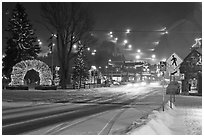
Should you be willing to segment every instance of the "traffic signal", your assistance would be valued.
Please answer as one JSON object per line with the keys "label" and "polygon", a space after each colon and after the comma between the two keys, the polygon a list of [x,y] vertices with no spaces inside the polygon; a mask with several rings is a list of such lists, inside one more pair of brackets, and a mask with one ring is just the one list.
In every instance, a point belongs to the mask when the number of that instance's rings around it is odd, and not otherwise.
{"label": "traffic signal", "polygon": [[166,71],[166,62],[164,61],[160,61],[160,71]]}

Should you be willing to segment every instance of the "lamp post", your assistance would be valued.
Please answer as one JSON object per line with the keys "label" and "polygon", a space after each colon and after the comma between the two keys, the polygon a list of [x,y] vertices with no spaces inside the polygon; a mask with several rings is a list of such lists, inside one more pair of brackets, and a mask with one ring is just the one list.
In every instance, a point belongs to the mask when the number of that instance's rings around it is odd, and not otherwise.
{"label": "lamp post", "polygon": [[52,52],[51,50],[52,54],[52,72],[53,76],[52,85],[54,85],[54,73],[53,64],[54,66],[53,59],[54,53],[53,49],[55,45],[53,42],[52,47]]}
{"label": "lamp post", "polygon": [[54,56],[53,58],[54,54],[54,49],[53,51],[55,44],[54,42],[53,44],[53,38],[57,38],[57,35],[55,34],[51,34],[50,40],[51,42],[50,46],[51,50],[52,57],[51,61],[52,59],[51,64],[52,69],[51,67],[51,69],[53,77],[52,78],[52,85],[54,85],[54,71],[53,64],[54,66],[53,60]]}

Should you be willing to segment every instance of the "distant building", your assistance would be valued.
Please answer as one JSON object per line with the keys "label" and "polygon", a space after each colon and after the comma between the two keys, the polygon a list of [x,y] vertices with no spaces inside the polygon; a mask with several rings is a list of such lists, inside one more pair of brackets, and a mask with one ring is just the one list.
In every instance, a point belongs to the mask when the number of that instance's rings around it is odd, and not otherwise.
{"label": "distant building", "polygon": [[149,81],[156,80],[158,79],[157,75],[158,71],[158,65],[150,65],[149,63],[141,61],[111,61],[107,67],[107,70],[103,74],[107,77],[112,80],[121,81],[137,82],[142,81]]}

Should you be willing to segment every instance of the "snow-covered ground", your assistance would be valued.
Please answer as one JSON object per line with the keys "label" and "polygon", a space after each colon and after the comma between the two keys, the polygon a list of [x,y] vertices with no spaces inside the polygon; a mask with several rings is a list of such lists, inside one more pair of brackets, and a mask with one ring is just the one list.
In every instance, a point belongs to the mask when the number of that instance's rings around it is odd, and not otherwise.
{"label": "snow-covered ground", "polygon": [[[122,127],[124,130],[128,125],[132,123],[131,121],[137,125],[143,125],[136,128],[131,128],[133,129],[126,134],[137,135],[202,135],[202,97],[183,96],[181,95],[176,96],[176,101],[174,106],[173,104],[173,109],[169,109],[169,104],[166,104],[164,113],[162,110],[158,111],[154,110],[151,114],[146,117],[141,119],[140,113],[142,114],[144,110],[149,114],[149,111],[159,107],[162,99],[163,91],[162,86],[157,83],[153,83],[149,85],[145,85],[144,83],[138,83],[136,84],[130,84],[121,86],[117,86],[97,88],[86,89],[76,90],[62,90],[62,96],[73,95],[71,94],[84,97],[81,99],[86,99],[90,97],[98,97],[103,100],[107,101],[111,96],[116,97],[121,97],[125,99],[131,99],[131,97],[137,97],[136,103],[141,103],[144,105],[135,106],[136,108],[133,107],[126,110],[127,113],[122,114],[119,119],[115,123],[113,126],[114,131],[111,131],[111,134],[117,134],[121,131]],[[31,106],[35,105],[39,105],[44,102],[4,102],[2,105],[3,108],[10,107]],[[149,108],[148,111],[145,110],[145,106]],[[143,102],[137,102],[141,100],[139,99],[143,99]],[[165,95],[165,98],[168,99],[168,95]],[[84,127],[83,125],[79,125],[79,127]],[[150,94],[154,94],[153,96],[149,96]],[[150,104],[146,106],[145,103]],[[104,119],[107,117],[105,116],[102,118]],[[119,132],[113,133],[118,130]],[[132,110],[136,110],[133,113]],[[112,117],[112,111],[110,115]],[[124,125],[124,121],[127,123]],[[76,133],[80,133],[77,130]],[[92,122],[95,123],[96,121]],[[131,112],[128,111],[131,110]]]}
{"label": "snow-covered ground", "polygon": [[153,111],[148,117],[144,125],[129,132],[128,134],[135,135],[202,135],[202,108],[198,107],[193,107],[179,106],[177,107],[173,105],[173,109],[170,109],[169,104],[168,102],[165,107],[165,111],[159,110],[161,111]]}

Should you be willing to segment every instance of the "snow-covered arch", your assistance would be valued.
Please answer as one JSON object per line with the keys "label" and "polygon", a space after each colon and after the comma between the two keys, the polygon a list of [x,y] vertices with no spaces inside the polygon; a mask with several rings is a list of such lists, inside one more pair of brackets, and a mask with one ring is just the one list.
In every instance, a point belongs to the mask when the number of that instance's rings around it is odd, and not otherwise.
{"label": "snow-covered arch", "polygon": [[40,81],[40,85],[51,85],[52,83],[52,77],[53,77],[50,69],[48,65],[43,62],[39,60],[35,60],[35,59],[33,60],[28,60],[22,61],[18,63],[14,66],[13,67],[12,73],[11,76],[11,81],[10,85],[24,85],[24,78],[27,72],[28,71],[33,69],[34,70],[38,72],[39,72]]}

